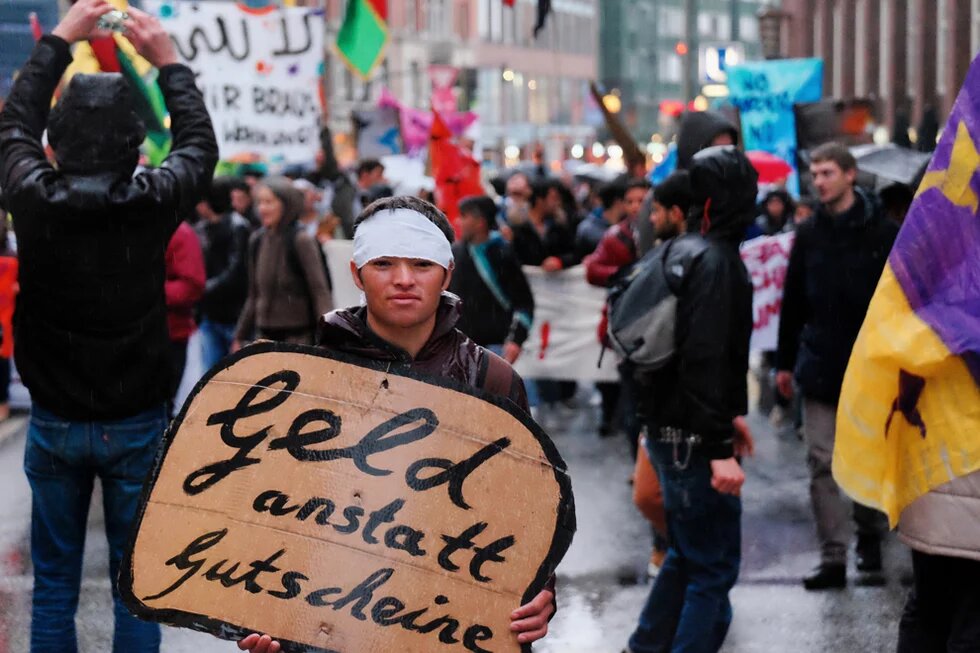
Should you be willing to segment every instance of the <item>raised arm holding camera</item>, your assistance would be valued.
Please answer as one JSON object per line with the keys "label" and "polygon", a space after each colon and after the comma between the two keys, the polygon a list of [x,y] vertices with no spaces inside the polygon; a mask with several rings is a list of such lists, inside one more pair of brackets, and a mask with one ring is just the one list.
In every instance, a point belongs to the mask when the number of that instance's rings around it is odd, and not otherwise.
{"label": "raised arm holding camera", "polygon": [[[145,132],[126,81],[119,74],[75,75],[53,109],[50,98],[72,59],[71,44],[107,34],[97,28],[99,19],[113,8],[103,0],[78,0],[51,34],[41,38],[22,70],[0,115],[0,182],[5,207],[12,213],[19,246],[21,291],[15,322],[17,366],[33,400],[25,460],[33,501],[31,548],[34,576],[31,651],[77,651],[74,617],[78,604],[87,516],[95,477],[101,478],[115,609],[113,651],[120,653],[158,652],[160,627],[132,618],[118,600],[116,576],[142,487],[166,424],[169,386],[168,339],[164,293],[164,253],[181,215],[196,202],[216,163],[218,152],[211,122],[191,70],[178,63],[173,44],[157,20],[133,8],[125,22],[125,35],[147,61],[159,69],[158,81],[171,117],[173,145],[161,168],[135,173]],[[56,163],[48,162],[41,138],[46,127]]]}

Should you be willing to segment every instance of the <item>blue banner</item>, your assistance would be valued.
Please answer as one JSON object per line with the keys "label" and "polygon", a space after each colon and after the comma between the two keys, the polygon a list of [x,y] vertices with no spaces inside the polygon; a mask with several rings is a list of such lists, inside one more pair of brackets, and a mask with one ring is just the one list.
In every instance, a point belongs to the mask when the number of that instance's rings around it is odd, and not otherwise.
{"label": "blue banner", "polygon": [[728,83],[732,102],[740,111],[743,142],[746,151],[761,150],[777,156],[785,161],[794,169],[787,181],[787,190],[795,196],[799,196],[799,177],[796,165],[797,138],[793,104],[820,101],[822,94],[823,60],[819,59],[793,59],[785,60],[751,62],[730,67],[728,71]]}

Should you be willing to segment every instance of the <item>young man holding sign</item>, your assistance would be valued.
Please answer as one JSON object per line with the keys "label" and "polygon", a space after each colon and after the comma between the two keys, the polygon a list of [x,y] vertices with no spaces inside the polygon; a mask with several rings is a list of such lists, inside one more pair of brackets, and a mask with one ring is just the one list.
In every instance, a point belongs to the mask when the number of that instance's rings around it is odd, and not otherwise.
{"label": "young man holding sign", "polygon": [[[455,326],[460,316],[460,300],[447,292],[455,266],[452,251],[453,230],[445,216],[433,205],[410,196],[381,199],[365,209],[355,222],[354,249],[351,270],[355,285],[365,293],[365,306],[334,311],[322,317],[317,336],[318,345],[332,350],[388,363],[391,369],[404,369],[444,377],[507,399],[525,411],[529,410],[522,380],[505,361],[472,341]],[[541,591],[531,602],[512,611],[511,629],[520,644],[528,644],[545,636],[555,608],[553,586]],[[239,642],[239,648],[257,653],[276,653],[281,645],[266,635],[251,634]]]}

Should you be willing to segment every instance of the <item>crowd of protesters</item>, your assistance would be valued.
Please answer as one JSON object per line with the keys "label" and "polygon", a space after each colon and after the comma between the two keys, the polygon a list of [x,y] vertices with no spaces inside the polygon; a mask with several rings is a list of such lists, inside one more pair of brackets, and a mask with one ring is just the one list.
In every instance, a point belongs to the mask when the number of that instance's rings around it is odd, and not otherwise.
{"label": "crowd of protesters", "polygon": [[[4,209],[11,211],[17,239],[0,230],[0,257],[20,256],[20,281],[1,293],[18,293],[16,323],[3,325],[5,362],[16,339],[17,366],[33,401],[25,468],[32,487],[35,528],[31,531],[35,575],[32,651],[63,650],[64,641],[74,641],[85,519],[95,476],[102,478],[114,582],[137,498],[170,412],[195,330],[206,369],[253,339],[343,347],[377,332],[391,347],[371,355],[454,359],[465,338],[513,365],[519,358],[534,319],[534,297],[523,268],[538,266],[545,274],[583,265],[588,283],[613,290],[658,252],[677,300],[673,356],[666,365],[645,367],[626,357],[619,361],[617,382],[596,383],[598,437],[624,433],[641,468],[636,471],[637,503],[660,504],[649,513],[654,539],[650,571],[656,577],[627,647],[633,653],[669,650],[718,651],[733,615],[728,595],[738,576],[741,543],[741,458],[752,453],[753,439],[743,418],[747,413],[753,285],[739,256],[739,244],[794,230],[777,351],[763,354],[760,409],[778,407],[793,427],[802,427],[821,554],[816,570],[802,581],[808,591],[843,587],[847,583],[851,504],[842,496],[831,474],[835,412],[845,368],[903,212],[882,209],[880,199],[855,185],[856,163],[846,148],[833,143],[810,153],[813,197],[794,198],[782,188],[761,189],[749,160],[738,149],[738,131],[718,113],[691,113],[680,123],[678,170],[654,187],[646,178],[625,175],[604,182],[515,172],[505,179],[501,195],[472,196],[459,202],[455,232],[436,208],[416,198],[394,198],[382,163],[364,159],[346,171],[336,161],[326,129],[314,168],[271,177],[255,167],[240,175],[213,176],[218,150],[203,100],[156,21],[132,9],[126,34],[144,57],[160,70],[160,85],[172,118],[173,144],[169,158],[157,169],[136,168],[143,129],[120,77],[77,75],[50,112],[50,97],[71,57],[69,45],[91,34],[95,19],[107,10],[102,0],[79,0],[53,34],[42,38],[0,116],[0,182]],[[436,329],[418,339],[401,327],[383,326],[371,304],[371,281],[395,272],[382,271],[372,259],[357,263],[359,284],[368,296],[368,305],[349,308],[335,305],[324,243],[333,238],[366,238],[363,226],[383,210],[429,221],[433,253],[425,255],[446,273],[430,289]],[[516,378],[501,391],[545,424],[551,411],[576,410],[577,383],[566,380]],[[859,505],[852,509],[857,526],[856,567],[861,574],[880,574],[884,525],[879,513]],[[115,651],[158,651],[160,630],[129,615],[116,594]],[[547,632],[546,620],[553,611],[552,587],[515,618],[524,643]],[[248,637],[241,646],[273,652],[277,646],[268,637]],[[608,346],[609,315],[601,315],[598,338]],[[46,127],[56,164],[51,163],[40,139]],[[86,444],[97,430],[107,447],[91,448]],[[424,354],[427,338],[439,340],[438,353]],[[0,419],[7,417],[6,394],[0,393]],[[403,273],[428,279],[429,267]],[[73,128],[98,111],[86,130]]]}

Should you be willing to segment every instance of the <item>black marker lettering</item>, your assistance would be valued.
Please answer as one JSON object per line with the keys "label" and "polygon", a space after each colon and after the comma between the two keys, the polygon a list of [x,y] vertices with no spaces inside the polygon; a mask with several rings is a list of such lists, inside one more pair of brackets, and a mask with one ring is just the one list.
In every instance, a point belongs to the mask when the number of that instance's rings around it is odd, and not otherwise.
{"label": "black marker lettering", "polygon": [[282,575],[281,582],[284,590],[278,591],[268,591],[267,593],[274,597],[286,600],[295,598],[301,594],[302,590],[299,580],[310,580],[307,576],[298,572],[288,572]]}
{"label": "black marker lettering", "polygon": [[157,594],[144,597],[143,602],[159,599],[171,593],[177,589],[189,579],[198,573],[205,563],[207,559],[197,560],[191,560],[191,556],[198,554],[218,544],[228,532],[227,528],[221,530],[207,533],[195,539],[181,552],[167,561],[165,566],[173,566],[179,570],[188,570],[185,574],[170,586]]}
{"label": "black marker lettering", "polygon": [[[487,445],[468,459],[455,464],[446,459],[432,458],[419,460],[411,465],[406,472],[406,483],[412,489],[419,492],[428,490],[448,483],[448,489],[449,495],[454,504],[463,509],[470,509],[463,496],[463,485],[468,476],[488,460],[508,447],[511,443],[508,438],[501,438]],[[434,468],[444,470],[436,474],[425,478],[420,478],[419,473],[428,468]]]}

